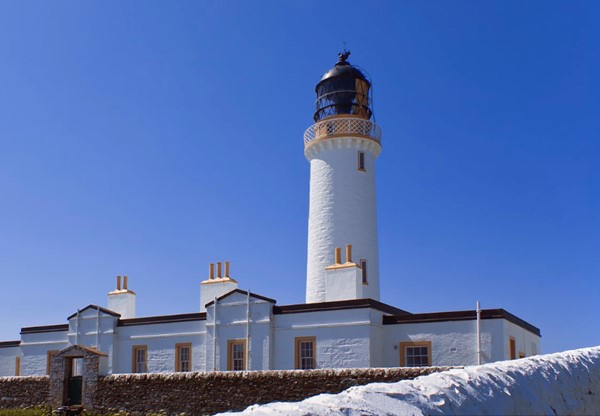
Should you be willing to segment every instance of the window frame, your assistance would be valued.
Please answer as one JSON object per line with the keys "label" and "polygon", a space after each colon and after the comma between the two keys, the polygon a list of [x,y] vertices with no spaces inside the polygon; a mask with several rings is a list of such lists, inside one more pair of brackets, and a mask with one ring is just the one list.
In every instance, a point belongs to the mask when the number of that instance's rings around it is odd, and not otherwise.
{"label": "window frame", "polygon": [[[192,342],[187,343],[177,343],[175,347],[176,351],[175,358],[175,372],[192,372]],[[181,351],[184,347],[189,349],[188,364],[188,370],[182,370]]]}
{"label": "window frame", "polygon": [[406,365],[406,354],[405,347],[427,347],[428,365],[426,366],[409,366],[412,367],[432,367],[432,350],[431,345],[432,345],[431,341],[423,340],[421,341],[416,341],[400,342],[399,346],[400,352],[400,367],[410,367]]}
{"label": "window frame", "polygon": [[47,354],[46,374],[46,375],[50,375],[51,367],[51,361],[53,356],[60,352],[59,350],[49,350],[48,349]]}
{"label": "window frame", "polygon": [[[294,342],[294,368],[297,369],[309,370],[310,369],[316,369],[316,351],[317,353],[316,346],[316,336],[304,336],[300,337],[295,337]],[[312,367],[308,369],[302,368],[301,343],[308,342],[312,343],[312,349],[313,353],[312,358]]]}
{"label": "window frame", "polygon": [[[147,373],[148,371],[148,349],[147,345],[133,345],[132,348],[132,373]],[[144,361],[145,371],[139,371],[138,367],[137,352],[143,350],[144,352]]]}
{"label": "window frame", "polygon": [[516,342],[514,337],[513,336],[509,336],[509,356],[511,360],[517,359],[516,358]]}
{"label": "window frame", "polygon": [[[227,341],[227,371],[247,371],[247,339],[232,339]],[[242,358],[243,362],[242,369],[234,370],[234,359],[232,355],[234,351],[234,345],[242,345]]]}

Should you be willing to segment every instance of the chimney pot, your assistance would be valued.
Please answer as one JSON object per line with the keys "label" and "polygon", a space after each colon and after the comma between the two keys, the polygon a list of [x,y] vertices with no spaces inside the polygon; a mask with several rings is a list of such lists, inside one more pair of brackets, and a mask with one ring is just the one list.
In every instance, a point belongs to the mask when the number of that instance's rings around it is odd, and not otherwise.
{"label": "chimney pot", "polygon": [[225,264],[225,277],[229,277],[230,266],[230,262],[228,261],[226,261]]}
{"label": "chimney pot", "polygon": [[214,263],[210,263],[209,268],[209,279],[214,279]]}
{"label": "chimney pot", "polygon": [[121,276],[117,276],[117,290],[121,290]]}
{"label": "chimney pot", "polygon": [[217,262],[217,277],[220,278],[222,277],[222,262]]}
{"label": "chimney pot", "polygon": [[336,249],[335,247],[335,264],[340,264],[341,262],[341,248],[337,247]]}
{"label": "chimney pot", "polygon": [[352,246],[351,244],[347,244],[346,247],[346,262],[352,263]]}
{"label": "chimney pot", "polygon": [[125,275],[123,278],[124,279],[123,282],[123,289],[128,290],[128,276]]}

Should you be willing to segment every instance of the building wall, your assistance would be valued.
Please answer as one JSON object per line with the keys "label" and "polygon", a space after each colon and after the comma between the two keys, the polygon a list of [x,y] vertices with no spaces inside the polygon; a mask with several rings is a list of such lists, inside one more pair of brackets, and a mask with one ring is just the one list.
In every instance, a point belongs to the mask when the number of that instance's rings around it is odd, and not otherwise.
{"label": "building wall", "polygon": [[[273,302],[236,292],[217,302],[215,325],[215,304],[208,306],[206,320],[138,324],[117,326],[117,317],[93,309],[85,310],[76,317],[69,319],[69,331],[23,333],[20,347],[0,347],[0,375],[10,376],[15,374],[15,356],[21,355],[20,374],[24,376],[46,375],[48,350],[61,350],[76,343],[97,348],[108,356],[102,373],[129,373],[133,371],[133,346],[147,347],[147,372],[172,372],[176,370],[176,344],[192,343],[192,371],[224,371],[228,369],[228,340],[250,340],[245,345],[246,370],[282,370],[295,368],[295,338],[300,337],[316,337],[316,368],[340,368],[395,367],[400,365],[400,342],[431,341],[431,365],[457,366],[477,364],[476,320],[446,321],[442,322],[382,324],[383,312],[372,308],[330,309],[319,311],[273,314]],[[520,352],[529,356],[540,352],[540,337],[504,319],[482,319],[481,324],[482,363],[510,359],[509,339],[514,336],[517,356]]]}
{"label": "building wall", "polygon": [[50,350],[61,350],[69,346],[68,341],[67,331],[57,331],[53,332],[49,332],[26,334],[22,334],[21,341],[21,368],[20,375],[24,376],[45,375],[47,367],[47,352]]}
{"label": "building wall", "polygon": [[113,364],[113,373],[131,373],[133,361],[132,353],[134,346],[147,346],[147,364],[149,372],[170,372],[175,371],[176,350],[176,344],[183,343],[192,343],[192,371],[205,371],[205,351],[203,347],[205,342],[206,334],[204,321],[189,321],[187,322],[180,322],[138,325],[117,327],[115,354],[116,360]]}
{"label": "building wall", "polygon": [[370,328],[370,367],[385,367],[386,363],[384,351],[386,339],[385,334],[386,327],[382,324],[383,314],[381,311],[370,309],[369,311],[371,323]]}
{"label": "building wall", "polygon": [[316,362],[317,368],[358,368],[371,366],[371,358],[370,339],[371,323],[369,309],[355,309],[353,310],[340,310],[279,315],[275,315],[274,337],[275,343],[275,358],[274,369],[293,369],[295,365],[294,359],[295,337],[316,336]]}
{"label": "building wall", "polygon": [[516,358],[519,358],[519,352],[527,356],[537,355],[541,353],[541,338],[531,332],[527,331],[511,322],[504,320],[503,325],[504,332],[502,349],[505,359],[510,359],[510,336],[514,337],[516,350]]}
{"label": "building wall", "polygon": [[[246,365],[249,370],[269,370],[272,365],[272,309],[273,303],[239,293],[234,293],[216,304],[216,325],[214,325],[215,319],[215,304],[210,305],[207,309],[206,370],[226,370],[228,366],[228,341],[237,340],[247,340],[250,334],[250,340],[246,345]],[[215,340],[215,327],[216,329],[216,343]],[[214,355],[216,347],[216,360]]]}
{"label": "building wall", "polygon": [[[467,365],[477,365],[477,357],[476,320],[399,324],[393,325],[385,325],[385,343],[384,347],[385,365],[391,367],[400,365],[400,342],[431,341],[432,365],[448,365],[452,366]],[[481,342],[483,362],[495,361],[499,359],[499,354],[493,350],[492,338],[502,338],[503,334],[502,320],[498,319],[481,320]]]}
{"label": "building wall", "polygon": [[0,377],[9,376],[14,376],[16,367],[16,359],[20,354],[20,346],[14,347],[0,347]]}
{"label": "building wall", "polygon": [[114,351],[116,328],[118,317],[108,314],[93,308],[83,310],[83,311],[69,319],[68,345],[83,345],[95,348],[108,355],[107,363],[109,372],[113,371],[112,364],[114,361]]}
{"label": "building wall", "polygon": [[[379,300],[379,272],[375,180],[375,154],[366,150],[371,141],[354,138],[334,138],[310,146],[320,149],[311,151],[310,166],[310,185],[306,303],[325,302],[325,268],[334,264],[334,249],[351,243],[353,247],[353,260],[366,259],[368,263],[369,285],[365,287],[364,297]],[[358,150],[365,151],[366,172],[358,171]]]}

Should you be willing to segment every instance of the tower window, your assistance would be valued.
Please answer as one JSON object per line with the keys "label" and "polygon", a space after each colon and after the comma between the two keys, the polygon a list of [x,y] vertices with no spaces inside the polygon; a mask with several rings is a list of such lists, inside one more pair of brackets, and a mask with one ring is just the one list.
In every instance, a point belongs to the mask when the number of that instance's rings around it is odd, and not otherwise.
{"label": "tower window", "polygon": [[360,151],[358,153],[358,170],[363,172],[366,171],[365,166],[365,153]]}
{"label": "tower window", "polygon": [[367,275],[367,260],[363,259],[360,259],[360,266],[362,270],[362,284],[364,285],[368,284]]}

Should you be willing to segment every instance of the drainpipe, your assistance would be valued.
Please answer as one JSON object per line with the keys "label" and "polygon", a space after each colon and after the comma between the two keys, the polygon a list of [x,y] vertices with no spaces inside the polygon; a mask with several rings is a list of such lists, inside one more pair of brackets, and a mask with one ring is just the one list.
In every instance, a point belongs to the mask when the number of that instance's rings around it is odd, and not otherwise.
{"label": "drainpipe", "polygon": [[251,359],[250,344],[251,346],[250,339],[250,291],[248,290],[247,294],[246,323],[246,340],[247,344],[246,353],[246,364],[247,362],[246,370],[250,370],[251,368]]}
{"label": "drainpipe", "polygon": [[477,331],[477,364],[480,365],[482,364],[481,353],[482,355],[481,346],[481,314],[480,303],[478,300],[476,303]]}
{"label": "drainpipe", "polygon": [[100,310],[98,307],[97,312],[96,333],[96,347],[99,352],[100,350],[99,340],[100,322]]}
{"label": "drainpipe", "polygon": [[213,332],[213,371],[217,371],[217,360],[216,356],[217,344],[216,338],[217,332],[217,305],[218,301],[216,296],[214,299],[214,312],[213,317],[214,315]]}
{"label": "drainpipe", "polygon": [[80,311],[78,308],[76,318],[76,332],[75,341],[75,345],[78,345],[79,343],[79,323]]}

